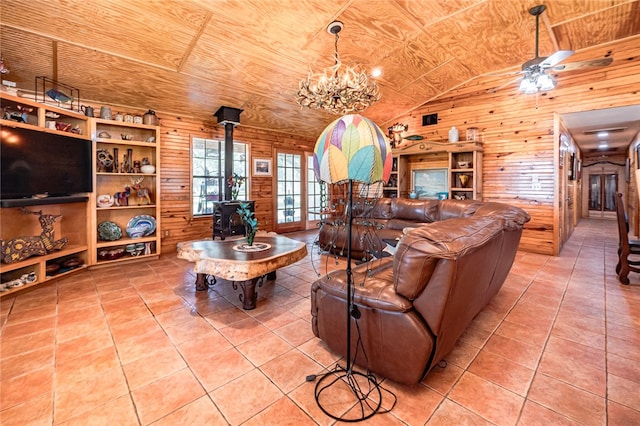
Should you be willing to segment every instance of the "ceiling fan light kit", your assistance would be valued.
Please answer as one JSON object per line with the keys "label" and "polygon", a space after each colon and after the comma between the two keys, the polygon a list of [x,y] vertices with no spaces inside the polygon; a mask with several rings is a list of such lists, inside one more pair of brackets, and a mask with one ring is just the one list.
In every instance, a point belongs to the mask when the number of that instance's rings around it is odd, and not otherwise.
{"label": "ceiling fan light kit", "polygon": [[522,75],[521,79],[514,80],[491,90],[492,93],[515,82],[519,81],[518,90],[525,94],[534,94],[555,89],[557,82],[554,75],[550,74],[550,70],[557,72],[564,71],[579,70],[585,68],[607,66],[614,60],[610,57],[600,58],[585,61],[559,65],[562,62],[574,54],[574,50],[559,50],[547,57],[541,57],[539,54],[539,35],[540,27],[539,22],[540,16],[546,9],[546,5],[538,5],[529,9],[529,13],[536,18],[535,41],[535,57],[527,61],[522,65],[521,70],[516,73]]}

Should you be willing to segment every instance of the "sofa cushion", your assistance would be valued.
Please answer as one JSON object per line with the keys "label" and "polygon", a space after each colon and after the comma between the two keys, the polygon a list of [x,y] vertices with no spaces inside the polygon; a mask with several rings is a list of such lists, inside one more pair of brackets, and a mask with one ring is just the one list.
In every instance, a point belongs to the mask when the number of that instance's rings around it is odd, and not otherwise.
{"label": "sofa cushion", "polygon": [[442,200],[439,205],[439,212],[438,219],[435,219],[441,221],[453,218],[457,218],[473,216],[477,210],[484,203],[474,200],[452,200],[448,199],[446,200]]}
{"label": "sofa cushion", "polygon": [[392,200],[391,198],[380,198],[376,199],[372,198],[362,198],[358,197],[353,200],[353,217],[361,217],[381,219],[390,219],[392,216],[392,212],[391,208]]}
{"label": "sofa cushion", "polygon": [[395,290],[409,300],[414,300],[424,289],[439,259],[454,259],[462,255],[467,251],[483,245],[497,233],[502,232],[503,227],[501,219],[487,217],[471,217],[467,218],[456,218],[423,225],[407,232],[398,244],[394,258]]}
{"label": "sofa cushion", "polygon": [[504,230],[521,230],[524,224],[530,220],[530,215],[525,211],[517,207],[502,203],[494,202],[485,202],[477,209],[475,215],[478,216],[484,216],[499,217],[504,220]]}
{"label": "sofa cushion", "polygon": [[422,200],[416,199],[394,198],[391,204],[391,208],[394,219],[399,219],[417,222],[429,223],[438,220],[438,210],[439,200]]}

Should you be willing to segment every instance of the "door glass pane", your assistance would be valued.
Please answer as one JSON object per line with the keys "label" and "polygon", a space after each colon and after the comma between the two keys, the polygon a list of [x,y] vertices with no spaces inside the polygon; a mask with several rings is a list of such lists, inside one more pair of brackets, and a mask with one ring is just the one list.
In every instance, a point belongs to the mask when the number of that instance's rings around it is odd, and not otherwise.
{"label": "door glass pane", "polygon": [[312,155],[307,155],[307,207],[309,214],[307,221],[312,221],[321,220],[321,216],[319,213],[327,209],[326,202],[326,188],[324,183],[318,181],[315,175],[314,164]]}
{"label": "door glass pane", "polygon": [[604,208],[605,211],[615,211],[615,206],[614,201],[615,193],[617,190],[617,174],[610,174],[605,176],[605,180],[604,203],[605,203]]}
{"label": "door glass pane", "polygon": [[589,210],[599,211],[602,209],[601,194],[602,190],[601,181],[601,175],[590,175],[589,180]]}
{"label": "door glass pane", "polygon": [[300,168],[301,164],[301,156],[296,154],[284,153],[278,153],[277,156],[277,200],[276,204],[277,208],[276,220],[278,224],[297,222],[302,221],[302,191],[301,172]]}

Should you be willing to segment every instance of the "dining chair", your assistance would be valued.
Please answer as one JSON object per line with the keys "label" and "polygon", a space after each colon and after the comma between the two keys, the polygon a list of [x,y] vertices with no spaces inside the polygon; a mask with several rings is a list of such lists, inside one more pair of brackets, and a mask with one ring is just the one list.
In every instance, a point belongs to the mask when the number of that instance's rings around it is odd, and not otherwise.
{"label": "dining chair", "polygon": [[618,255],[619,259],[615,269],[619,279],[622,284],[629,284],[629,280],[628,276],[629,272],[636,272],[640,273],[640,257],[632,257],[635,256],[640,256],[640,240],[630,240],[628,235],[629,231],[629,227],[626,213],[623,202],[621,193],[615,193],[614,200],[618,228],[619,240]]}

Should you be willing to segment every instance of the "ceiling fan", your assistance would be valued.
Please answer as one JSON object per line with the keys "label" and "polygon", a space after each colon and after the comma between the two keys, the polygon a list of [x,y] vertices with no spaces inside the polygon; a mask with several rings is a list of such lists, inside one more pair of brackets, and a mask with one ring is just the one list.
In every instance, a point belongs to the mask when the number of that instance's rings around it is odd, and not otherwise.
{"label": "ceiling fan", "polygon": [[536,17],[535,50],[535,57],[522,65],[522,70],[514,73],[522,76],[496,88],[490,90],[490,92],[494,92],[520,80],[519,90],[526,94],[532,94],[553,89],[557,83],[554,77],[550,72],[571,71],[590,67],[610,65],[614,58],[607,57],[565,64],[559,64],[571,56],[576,52],[569,50],[559,50],[548,57],[539,57],[539,20],[540,16],[546,9],[546,5],[538,5],[533,7],[529,11],[530,14]]}

